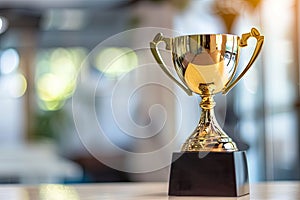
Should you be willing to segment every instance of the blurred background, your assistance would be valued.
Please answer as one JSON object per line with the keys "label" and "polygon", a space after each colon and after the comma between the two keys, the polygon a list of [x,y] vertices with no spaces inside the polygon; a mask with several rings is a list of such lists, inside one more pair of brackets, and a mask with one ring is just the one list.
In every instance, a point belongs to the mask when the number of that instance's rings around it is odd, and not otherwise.
{"label": "blurred background", "polygon": [[[98,44],[119,33],[136,28],[151,27],[169,28],[181,34],[204,33],[231,33],[239,35],[250,31],[251,27],[257,27],[265,37],[265,41],[262,52],[254,65],[239,84],[225,97],[217,96],[217,114],[226,132],[239,144],[239,148],[247,150],[250,178],[252,182],[271,180],[296,180],[300,178],[299,116],[300,112],[299,79],[299,46],[300,42],[299,25],[300,4],[296,0],[129,0],[26,0],[1,0],[0,7],[0,183],[72,183],[134,181],[168,181],[168,167],[153,171],[135,174],[108,167],[95,156],[98,148],[100,156],[122,165],[130,166],[147,165],[148,161],[136,163],[121,153],[112,151],[103,140],[97,140],[97,130],[89,125],[90,106],[95,107],[98,121],[102,124],[111,141],[119,147],[128,151],[141,152],[148,152],[164,146],[174,135],[180,122],[180,133],[182,137],[173,151],[177,150],[196,125],[200,115],[197,96],[188,97],[161,73],[161,69],[136,70],[143,63],[155,63],[148,48],[137,52],[134,46],[142,41],[148,44],[155,35],[150,32],[132,36],[125,45],[120,43],[95,48]],[[125,133],[118,125],[133,122],[144,128],[147,137],[160,128],[158,136],[142,142]],[[127,98],[133,83],[137,85],[143,80],[150,77],[156,82],[165,84],[172,88],[175,94],[162,87],[149,85],[143,90],[132,95],[129,104]],[[84,128],[84,135],[77,133],[72,110],[72,97],[77,93],[76,103],[83,118],[75,123]],[[239,65],[244,67],[252,53],[254,43],[250,42],[249,49],[243,49]],[[108,70],[104,70],[103,63],[121,54],[126,54]],[[112,92],[119,80],[124,81],[117,102],[110,103],[115,100]],[[163,106],[164,110],[158,109],[149,117],[148,111],[155,103]],[[78,83],[78,73],[84,74],[89,79],[82,84]],[[86,97],[88,92],[93,92],[97,95],[92,101]],[[96,91],[91,86],[99,81],[99,76],[103,77]],[[116,104],[122,106],[117,108],[115,117],[111,107]],[[89,145],[94,149],[92,154],[85,146]],[[128,109],[133,118],[123,114]],[[82,72],[83,63],[87,64]],[[151,116],[157,119],[152,121]]]}

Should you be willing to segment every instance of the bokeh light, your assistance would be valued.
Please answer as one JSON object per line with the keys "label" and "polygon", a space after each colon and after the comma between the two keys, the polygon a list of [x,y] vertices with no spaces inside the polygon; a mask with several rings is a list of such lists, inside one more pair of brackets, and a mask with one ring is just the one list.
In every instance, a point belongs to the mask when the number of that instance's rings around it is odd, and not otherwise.
{"label": "bokeh light", "polygon": [[95,60],[94,64],[96,68],[108,77],[112,78],[117,77],[123,74],[128,72],[137,67],[138,63],[138,59],[137,55],[133,50],[129,48],[124,48],[110,47],[108,48],[102,49],[99,53],[95,58]]}
{"label": "bokeh light", "polygon": [[77,74],[80,67],[82,61],[85,57],[87,53],[85,49],[79,48],[56,48],[54,49],[46,50],[39,53],[37,61],[36,81],[36,85],[37,93],[39,100],[39,107],[44,110],[57,110],[61,108],[69,97],[71,97],[75,89],[76,85]]}
{"label": "bokeh light", "polygon": [[0,16],[0,34],[6,31],[8,27],[8,20],[2,16]]}
{"label": "bokeh light", "polygon": [[11,97],[16,98],[22,97],[25,93],[27,88],[27,83],[26,79],[23,74],[17,73],[15,74],[14,74],[10,77],[9,82],[7,86],[8,86],[8,92]]}
{"label": "bokeh light", "polygon": [[10,48],[5,50],[4,50],[1,55],[0,60],[0,69],[2,74],[7,74],[11,73],[17,69],[19,65],[19,61],[20,61],[19,55],[15,49]]}
{"label": "bokeh light", "polygon": [[1,82],[0,95],[2,95],[4,97],[13,98],[17,98],[22,97],[25,93],[27,89],[27,81],[23,74],[19,73],[11,73],[13,74],[6,75],[1,77]]}
{"label": "bokeh light", "polygon": [[44,184],[46,185],[41,185],[39,191],[39,199],[44,200],[79,200],[79,197],[77,192],[73,187],[65,185],[55,184]]}
{"label": "bokeh light", "polygon": [[55,74],[50,73],[46,73],[39,78],[37,82],[37,87],[39,94],[39,96],[42,100],[47,101],[62,100],[64,97],[66,84],[64,80],[60,77],[55,75]]}

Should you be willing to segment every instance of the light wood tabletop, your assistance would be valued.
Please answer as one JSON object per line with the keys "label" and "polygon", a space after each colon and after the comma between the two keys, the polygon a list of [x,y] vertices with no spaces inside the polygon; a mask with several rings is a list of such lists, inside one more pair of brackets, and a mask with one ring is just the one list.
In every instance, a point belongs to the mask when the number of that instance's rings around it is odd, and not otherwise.
{"label": "light wood tabletop", "polygon": [[251,184],[250,187],[250,195],[243,196],[238,198],[218,197],[176,197],[167,195],[168,187],[168,183],[144,183],[109,183],[61,185],[59,184],[44,184],[32,186],[20,185],[0,185],[0,199],[7,200],[103,200],[101,199],[110,200],[110,199],[117,200],[140,200],[144,199],[149,200],[170,200],[177,199],[175,200],[193,199],[224,200],[245,200],[249,199],[260,200],[267,200],[271,199],[280,200],[296,200],[300,199],[300,182],[266,182]]}

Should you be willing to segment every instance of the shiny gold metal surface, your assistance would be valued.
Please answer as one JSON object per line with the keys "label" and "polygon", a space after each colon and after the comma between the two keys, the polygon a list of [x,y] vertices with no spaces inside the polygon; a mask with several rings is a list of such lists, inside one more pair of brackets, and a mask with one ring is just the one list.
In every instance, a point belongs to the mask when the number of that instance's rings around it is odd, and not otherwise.
{"label": "shiny gold metal surface", "polygon": [[[152,54],[163,71],[179,86],[190,96],[193,92],[200,95],[202,99],[200,106],[202,110],[199,123],[195,130],[182,146],[182,151],[208,151],[221,152],[236,151],[237,147],[230,137],[221,129],[215,118],[214,111],[215,102],[213,98],[215,94],[221,92],[225,94],[230,91],[245,74],[252,65],[260,52],[264,39],[256,28],[252,28],[249,33],[243,34],[241,38],[239,36],[228,34],[209,34],[189,35],[170,38],[165,37],[159,32],[150,44]],[[251,37],[256,38],[256,45],[252,56],[249,62],[241,73],[235,78],[240,51],[240,48],[247,46],[247,40]],[[171,51],[174,66],[181,83],[176,79],[167,68],[158,50],[158,44],[163,41],[166,45],[166,49]]]}

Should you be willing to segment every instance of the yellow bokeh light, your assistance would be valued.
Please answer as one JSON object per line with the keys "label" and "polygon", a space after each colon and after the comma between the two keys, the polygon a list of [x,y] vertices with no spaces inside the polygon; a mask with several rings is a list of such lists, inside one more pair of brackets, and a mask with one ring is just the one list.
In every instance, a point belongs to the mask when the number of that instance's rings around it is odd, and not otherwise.
{"label": "yellow bokeh light", "polygon": [[64,48],[56,48],[56,49],[40,52],[37,62],[36,80],[38,96],[40,100],[39,106],[44,110],[56,110],[61,108],[64,104],[65,100],[73,94],[76,87],[76,82],[78,71],[80,67],[82,62],[86,55],[86,51],[82,48],[72,48],[68,49]]}
{"label": "yellow bokeh light", "polygon": [[41,109],[47,111],[53,111],[61,109],[65,103],[65,101],[59,100],[55,101],[39,101],[38,104]]}
{"label": "yellow bokeh light", "polygon": [[71,80],[73,80],[76,76],[77,71],[76,68],[73,63],[72,60],[69,59],[64,57],[61,57],[56,60],[52,62],[51,61],[50,71],[54,74],[55,74],[60,77],[64,79]]}
{"label": "yellow bokeh light", "polygon": [[67,49],[63,48],[57,48],[53,50],[51,54],[50,61],[50,62],[54,62],[58,59],[62,58],[71,59],[71,56]]}
{"label": "yellow bokeh light", "polygon": [[65,81],[58,76],[54,75],[55,74],[47,73],[49,74],[45,74],[39,78],[37,82],[38,88],[38,92],[39,96],[42,100],[49,101],[58,100],[63,98],[64,91],[65,85]]}
{"label": "yellow bokeh light", "polygon": [[137,67],[138,63],[138,58],[136,54],[132,49],[126,48],[121,48],[111,47],[101,50],[99,53],[95,58],[95,62],[94,63],[96,68],[107,76],[110,77],[116,77],[128,72]]}
{"label": "yellow bokeh light", "polygon": [[77,192],[73,187],[65,185],[55,184],[47,184],[45,185],[41,185],[39,191],[39,195],[41,200],[79,200],[79,197]]}
{"label": "yellow bokeh light", "polygon": [[74,64],[78,66],[78,68],[81,64],[83,60],[86,56],[87,55],[87,51],[83,48],[82,48],[76,47],[78,48],[73,48],[69,49],[69,51],[72,61],[73,59]]}

